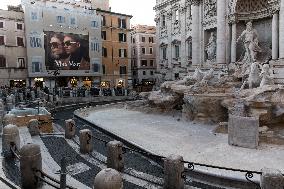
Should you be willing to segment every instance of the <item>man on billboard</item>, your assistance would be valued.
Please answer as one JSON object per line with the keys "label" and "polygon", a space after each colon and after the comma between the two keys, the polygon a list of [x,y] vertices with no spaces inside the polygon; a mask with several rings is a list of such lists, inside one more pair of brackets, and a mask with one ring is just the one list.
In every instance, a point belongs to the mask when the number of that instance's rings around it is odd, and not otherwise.
{"label": "man on billboard", "polygon": [[84,70],[88,70],[89,68],[89,66],[90,58],[89,58],[87,50],[82,47],[80,41],[76,35],[72,34],[66,34],[64,37],[63,44],[64,42],[64,48],[66,53],[68,57],[65,60],[69,66],[69,69],[72,70],[79,70],[77,69]]}

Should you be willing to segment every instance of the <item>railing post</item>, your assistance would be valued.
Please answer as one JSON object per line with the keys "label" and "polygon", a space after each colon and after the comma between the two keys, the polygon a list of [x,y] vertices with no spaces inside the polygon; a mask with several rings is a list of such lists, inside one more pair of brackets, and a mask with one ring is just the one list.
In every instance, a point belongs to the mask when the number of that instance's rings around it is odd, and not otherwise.
{"label": "railing post", "polygon": [[165,159],[164,160],[164,189],[183,189],[184,187],[184,180],[182,177],[183,171],[184,173],[184,168],[183,157],[178,155],[171,155]]}
{"label": "railing post", "polygon": [[284,187],[284,178],[282,174],[279,170],[265,168],[260,171],[262,172],[261,179],[261,189],[283,189]]}
{"label": "railing post", "polygon": [[68,139],[72,139],[75,135],[76,129],[75,125],[75,121],[72,119],[67,119],[69,120],[65,120],[65,138]]}
{"label": "railing post", "polygon": [[31,119],[28,124],[28,128],[31,135],[32,136],[36,136],[40,134],[39,125],[39,123],[37,119]]}
{"label": "railing post", "polygon": [[14,150],[18,150],[20,147],[20,141],[19,130],[17,126],[10,124],[6,126],[5,126],[3,130],[2,143],[2,149],[4,157],[9,157],[13,156],[11,149],[12,147]]}
{"label": "railing post", "polygon": [[122,189],[123,187],[123,182],[121,174],[117,171],[113,169],[109,168],[108,168],[100,171],[96,176],[94,182],[94,187],[92,188],[99,189]]}
{"label": "railing post", "polygon": [[93,143],[92,132],[88,129],[82,129],[84,130],[80,130],[79,134],[80,134],[79,138],[80,142],[80,152],[84,154],[89,153],[93,151]]}
{"label": "railing post", "polygon": [[124,167],[124,166],[123,149],[122,151],[123,144],[121,142],[117,141],[109,141],[111,142],[107,143],[107,167],[110,168],[114,169],[118,171],[122,171]]}
{"label": "railing post", "polygon": [[66,187],[66,173],[67,175],[66,170],[66,159],[64,156],[61,160],[61,166],[60,181],[60,189],[65,189]]}
{"label": "railing post", "polygon": [[38,171],[42,171],[42,159],[41,155],[40,146],[36,144],[26,144],[21,148],[20,153],[20,165],[21,179],[22,187],[28,189],[34,189],[39,187],[42,182],[36,176],[40,174]]}
{"label": "railing post", "polygon": [[5,116],[4,114],[3,122],[3,126],[9,125],[10,124],[14,124],[16,117],[14,114],[6,114]]}

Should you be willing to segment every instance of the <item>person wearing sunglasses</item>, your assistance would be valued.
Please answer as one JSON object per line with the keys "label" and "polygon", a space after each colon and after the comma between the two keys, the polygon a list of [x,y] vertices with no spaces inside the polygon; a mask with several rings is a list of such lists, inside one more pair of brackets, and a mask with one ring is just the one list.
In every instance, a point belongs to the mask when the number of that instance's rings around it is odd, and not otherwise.
{"label": "person wearing sunglasses", "polygon": [[49,58],[49,69],[56,69],[54,68],[60,66],[56,64],[58,63],[58,62],[63,60],[67,58],[67,54],[66,52],[63,44],[64,36],[60,34],[56,33],[51,36],[49,44],[50,49]]}
{"label": "person wearing sunglasses", "polygon": [[82,47],[80,41],[80,40],[76,35],[72,34],[68,34],[64,36],[64,38],[63,42],[65,51],[68,56],[67,59],[66,58],[70,70],[79,70],[77,69],[84,70],[88,70],[89,68],[89,61],[90,61],[87,50]]}

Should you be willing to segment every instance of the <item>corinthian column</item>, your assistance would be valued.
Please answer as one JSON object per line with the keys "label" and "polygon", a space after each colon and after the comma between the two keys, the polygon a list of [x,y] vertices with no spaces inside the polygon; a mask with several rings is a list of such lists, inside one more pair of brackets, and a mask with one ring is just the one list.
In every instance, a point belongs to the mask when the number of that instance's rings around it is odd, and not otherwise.
{"label": "corinthian column", "polygon": [[198,0],[192,0],[192,64],[194,65],[198,65],[201,63],[200,54],[200,30],[199,32],[200,26],[200,9],[199,4],[200,6],[200,1]]}
{"label": "corinthian column", "polygon": [[274,15],[273,13],[272,26],[272,59],[274,60],[278,59],[279,45],[279,36],[278,38],[279,32],[279,16],[277,12]]}
{"label": "corinthian column", "polygon": [[237,32],[236,28],[236,24],[234,21],[232,24],[232,31],[231,46],[231,62],[234,63],[236,62],[236,45],[237,35],[236,31]]}
{"label": "corinthian column", "polygon": [[217,0],[217,37],[216,41],[217,45],[216,62],[217,63],[221,64],[225,64],[226,62],[226,48],[227,43],[226,28],[226,1],[224,0]]}
{"label": "corinthian column", "polygon": [[280,58],[284,59],[284,0],[281,0],[280,12],[279,19],[280,17],[279,24],[279,58]]}

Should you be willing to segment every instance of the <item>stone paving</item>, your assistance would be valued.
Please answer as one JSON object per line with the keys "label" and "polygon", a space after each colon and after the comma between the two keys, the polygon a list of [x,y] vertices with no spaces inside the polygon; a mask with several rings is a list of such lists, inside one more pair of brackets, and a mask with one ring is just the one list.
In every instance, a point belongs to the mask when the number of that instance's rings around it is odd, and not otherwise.
{"label": "stone paving", "polygon": [[[132,143],[158,155],[167,156],[171,154],[178,154],[183,156],[185,160],[200,163],[244,170],[259,171],[264,167],[278,169],[284,173],[284,166],[283,162],[284,150],[284,146],[262,144],[256,149],[247,149],[228,145],[228,135],[224,134],[217,134],[213,133],[215,126],[197,123],[180,121],[179,118],[162,115],[145,114],[140,112],[117,108],[104,108],[102,109],[96,108],[96,110],[92,111],[85,119],[106,130]],[[243,174],[231,173],[214,170],[214,173],[226,176],[237,177],[243,177]],[[212,172],[212,169],[197,168],[205,171]]]}

